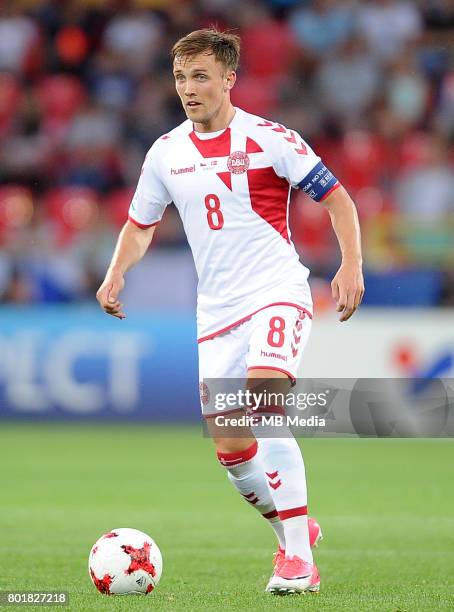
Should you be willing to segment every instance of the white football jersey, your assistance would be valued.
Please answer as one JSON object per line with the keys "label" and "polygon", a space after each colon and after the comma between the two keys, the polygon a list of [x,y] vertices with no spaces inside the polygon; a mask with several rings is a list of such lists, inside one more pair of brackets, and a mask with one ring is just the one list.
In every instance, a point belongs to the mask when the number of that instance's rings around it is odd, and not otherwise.
{"label": "white football jersey", "polygon": [[299,187],[318,202],[340,185],[320,159],[295,131],[236,108],[236,113],[228,128],[214,135],[196,133],[189,119],[156,141],[147,154],[129,212],[130,220],[144,229],[159,222],[167,205],[173,201],[179,212],[195,262],[199,280],[197,318],[199,342],[215,336],[245,320],[260,310],[274,304],[291,304],[301,307],[311,314],[312,310],[311,294],[307,281],[309,270],[301,264],[290,237],[288,222],[288,206],[291,187]]}

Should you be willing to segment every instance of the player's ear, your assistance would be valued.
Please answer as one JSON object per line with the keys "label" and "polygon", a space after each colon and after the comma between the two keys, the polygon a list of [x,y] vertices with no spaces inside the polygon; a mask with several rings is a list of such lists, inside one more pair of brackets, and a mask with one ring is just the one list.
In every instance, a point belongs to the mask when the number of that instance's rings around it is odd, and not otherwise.
{"label": "player's ear", "polygon": [[232,89],[236,81],[236,73],[233,71],[231,71],[226,74],[225,78],[224,91],[227,92],[227,91]]}

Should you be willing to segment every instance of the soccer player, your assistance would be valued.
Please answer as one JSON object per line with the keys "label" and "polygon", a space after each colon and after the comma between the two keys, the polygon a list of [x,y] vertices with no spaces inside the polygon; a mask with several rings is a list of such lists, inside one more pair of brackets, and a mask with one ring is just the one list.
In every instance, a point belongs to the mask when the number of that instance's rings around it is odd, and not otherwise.
{"label": "soccer player", "polygon": [[[290,188],[300,188],[328,212],[341,249],[342,263],[331,284],[341,321],[347,321],[359,306],[364,292],[359,225],[355,207],[347,192],[300,135],[278,123],[248,113],[233,106],[230,99],[240,55],[240,39],[236,35],[205,29],[192,32],[177,42],[171,52],[176,89],[188,119],[154,143],[145,158],[141,176],[104,282],[96,294],[103,311],[120,319],[126,317],[119,299],[126,272],[144,256],[167,205],[173,201],[179,211],[193,255],[199,278],[197,315],[201,398],[204,402],[204,379],[244,378],[252,388],[256,379],[294,381],[311,326],[312,305],[307,268],[300,263],[288,229],[288,208]],[[246,435],[224,435],[211,428],[219,459],[239,493],[267,519],[277,535],[279,546],[267,591],[280,594],[319,590],[320,578],[312,557],[304,461],[294,437],[258,437],[251,428]]]}

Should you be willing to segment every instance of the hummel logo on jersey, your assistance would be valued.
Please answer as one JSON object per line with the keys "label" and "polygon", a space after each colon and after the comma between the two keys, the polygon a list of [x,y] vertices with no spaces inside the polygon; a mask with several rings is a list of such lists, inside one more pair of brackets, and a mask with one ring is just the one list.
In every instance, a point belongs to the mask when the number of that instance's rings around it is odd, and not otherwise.
{"label": "hummel logo on jersey", "polygon": [[171,168],[171,175],[176,175],[180,174],[189,173],[195,172],[196,168],[194,163],[192,166],[183,168],[176,168],[178,169]]}

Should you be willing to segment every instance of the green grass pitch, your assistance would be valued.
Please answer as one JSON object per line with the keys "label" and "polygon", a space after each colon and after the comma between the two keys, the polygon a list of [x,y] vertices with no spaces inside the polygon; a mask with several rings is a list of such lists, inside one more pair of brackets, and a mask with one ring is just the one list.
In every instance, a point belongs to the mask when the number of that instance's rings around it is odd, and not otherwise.
{"label": "green grass pitch", "polygon": [[[302,439],[308,477],[310,513],[321,522],[325,538],[315,555],[322,578],[320,595],[274,597],[264,593],[275,548],[274,534],[256,512],[239,498],[215,458],[211,441],[202,438],[199,428],[121,425],[117,426],[27,425],[3,423],[0,432],[2,499],[0,506],[1,559],[0,590],[69,590],[71,610],[265,610],[284,609],[421,611],[454,608],[454,441],[445,440]],[[117,527],[133,527],[149,533],[158,543],[165,557],[162,582],[151,596],[105,597],[95,590],[87,573],[87,558],[91,546],[102,533]]]}

